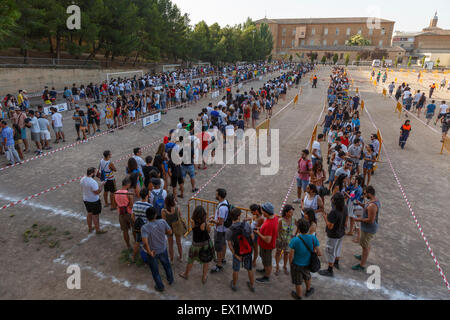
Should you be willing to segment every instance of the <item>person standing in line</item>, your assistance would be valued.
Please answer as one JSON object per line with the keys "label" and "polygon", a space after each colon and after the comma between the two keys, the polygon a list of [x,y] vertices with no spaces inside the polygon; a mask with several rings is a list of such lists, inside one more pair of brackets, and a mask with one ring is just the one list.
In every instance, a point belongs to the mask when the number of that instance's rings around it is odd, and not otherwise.
{"label": "person standing in line", "polygon": [[52,125],[56,136],[56,140],[55,143],[58,143],[60,139],[62,142],[66,142],[63,130],[63,118],[61,113],[58,113],[56,108],[52,106],[51,110],[52,116]]}
{"label": "person standing in line", "polygon": [[99,185],[94,179],[98,170],[92,167],[87,170],[87,175],[80,180],[80,184],[82,188],[83,194],[83,200],[88,214],[87,217],[88,230],[90,234],[94,230],[92,227],[92,222],[94,223],[94,227],[98,236],[105,233],[108,232],[100,229],[99,215],[101,215],[102,207],[99,195],[101,194],[104,185],[104,181]]}
{"label": "person standing in line", "polygon": [[133,203],[133,199],[134,193],[131,193],[129,190],[131,186],[131,179],[127,176],[122,182],[122,188],[115,193],[115,201],[118,210],[120,227],[122,231],[124,240],[126,244],[129,251],[132,252],[132,247],[130,243],[129,230],[133,230],[132,227],[134,224]]}
{"label": "person standing in line", "polygon": [[302,285],[305,281],[306,289],[305,297],[309,297],[314,293],[314,289],[311,285],[311,274],[309,267],[311,260],[311,251],[315,251],[318,256],[322,255],[319,242],[315,235],[310,234],[310,223],[304,219],[300,219],[297,223],[297,229],[300,234],[291,240],[289,246],[291,250],[289,258],[290,263],[291,277],[292,282],[295,286],[295,290],[290,293],[295,300],[302,300]]}
{"label": "person standing in line", "polygon": [[162,293],[164,290],[164,286],[159,272],[158,261],[162,264],[166,274],[166,278],[169,284],[172,285],[174,281],[173,273],[168,254],[166,236],[170,236],[173,232],[165,220],[162,219],[156,220],[156,211],[153,207],[149,207],[146,211],[146,216],[149,222],[143,226],[141,230],[143,245],[144,250],[141,250],[141,256],[144,262],[149,265],[155,284],[155,290]]}
{"label": "person standing in line", "polygon": [[28,113],[31,119],[29,123],[31,124],[31,140],[35,142],[37,149],[35,152],[38,156],[42,154],[42,146],[40,142],[40,129],[39,122],[33,110],[29,110],[29,112]]}
{"label": "person standing in line", "polygon": [[275,252],[276,268],[275,275],[278,276],[279,274],[279,264],[283,254],[284,256],[284,273],[289,274],[287,266],[288,262],[290,247],[289,249],[289,244],[292,239],[295,235],[295,220],[293,217],[294,211],[295,209],[290,205],[288,204],[284,206],[281,217],[283,218],[279,219],[278,230],[278,234],[276,244],[276,254]]}
{"label": "person standing in line", "polygon": [[80,141],[81,139],[80,134],[81,120],[80,113],[80,109],[79,105],[75,105],[75,111],[72,117],[72,118],[75,122],[75,129],[77,133],[77,141]]}
{"label": "person standing in line", "polygon": [[347,223],[348,214],[347,213],[347,209],[345,205],[345,196],[339,192],[332,197],[332,201],[333,209],[327,215],[324,211],[322,215],[326,225],[327,243],[325,251],[328,263],[328,269],[319,271],[320,275],[328,277],[334,277],[334,273],[333,269],[335,268],[339,270],[339,262],[342,250],[343,239],[345,234],[345,227]]}
{"label": "person standing in line", "polygon": [[378,230],[379,224],[379,214],[381,206],[380,201],[376,198],[376,194],[375,190],[372,186],[368,186],[365,191],[364,195],[369,201],[365,206],[361,203],[358,204],[364,207],[362,219],[361,217],[354,220],[361,223],[361,230],[360,245],[362,248],[362,256],[356,255],[355,256],[356,259],[361,261],[359,264],[352,267],[353,270],[358,271],[358,270],[365,271],[366,269],[366,265],[369,255],[371,247],[371,242],[375,236]]}
{"label": "person standing in line", "polygon": [[226,189],[216,189],[216,198],[219,203],[218,203],[214,218],[211,218],[210,223],[215,224],[214,237],[214,245],[216,252],[217,256],[217,260],[216,265],[211,271],[211,273],[215,273],[219,272],[223,270],[223,265],[227,261],[224,259],[226,251],[226,233],[228,229],[225,225],[226,220],[227,220],[230,213],[230,206],[229,202],[225,199],[227,194]]}
{"label": "person standing in line", "polygon": [[260,273],[264,273],[264,276],[255,280],[259,283],[266,283],[270,281],[270,277],[272,270],[272,256],[273,251],[276,247],[276,242],[278,234],[278,216],[274,215],[274,209],[273,205],[269,201],[261,206],[262,213],[266,219],[260,229],[256,228],[254,232],[258,237],[258,243],[260,247],[260,255],[264,268],[256,271]]}
{"label": "person standing in line", "polygon": [[1,125],[2,131],[1,129],[2,144],[6,154],[7,158],[12,166],[16,163],[22,163],[22,161],[19,156],[15,148],[14,136],[14,132],[12,128],[8,127],[7,122],[3,120],[1,121]]}
{"label": "person standing in line", "polygon": [[405,146],[410,134],[411,130],[410,120],[406,120],[405,122],[400,129],[400,132],[399,145],[403,150]]}
{"label": "person standing in line", "polygon": [[50,150],[53,148],[49,146],[49,140],[51,139],[50,130],[50,126],[49,122],[43,114],[39,114],[38,120],[40,129],[41,141],[40,141],[42,146],[44,150]]}
{"label": "person standing in line", "polygon": [[[103,154],[103,159],[100,160],[99,168],[100,176],[101,181],[105,181],[104,192],[104,197],[105,207],[110,206],[111,210],[115,210],[116,206],[114,194],[116,191],[116,184],[114,174],[117,170],[115,166],[111,161],[112,155],[111,150],[106,150]],[[108,197],[110,201],[108,203]]]}
{"label": "person standing in line", "polygon": [[313,166],[312,161],[308,159],[309,154],[309,150],[305,149],[302,153],[301,157],[298,162],[298,166],[297,189],[297,199],[293,202],[296,203],[300,203],[302,199],[302,189],[305,193],[306,192],[306,188],[309,184],[310,178],[310,170],[311,172]]}

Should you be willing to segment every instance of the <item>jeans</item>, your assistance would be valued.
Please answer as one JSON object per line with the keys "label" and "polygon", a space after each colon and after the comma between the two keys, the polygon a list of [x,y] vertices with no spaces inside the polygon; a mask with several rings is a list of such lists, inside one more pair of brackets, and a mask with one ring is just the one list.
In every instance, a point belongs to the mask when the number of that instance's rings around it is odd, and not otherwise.
{"label": "jeans", "polygon": [[9,145],[11,146],[6,146],[5,151],[6,157],[12,166],[13,165],[16,163],[20,163],[21,161],[20,157],[19,157],[18,153],[15,148],[14,145]]}
{"label": "jeans", "polygon": [[150,268],[153,278],[158,289],[164,289],[164,285],[162,281],[161,277],[159,273],[158,260],[160,261],[165,271],[168,283],[171,284],[174,282],[173,274],[171,266],[168,255],[167,248],[165,251],[153,257],[149,255],[145,252],[141,250],[141,256],[144,262],[148,264]]}
{"label": "jeans", "polygon": [[[335,174],[336,170],[331,169],[330,171],[329,178],[328,182],[331,184],[334,182]],[[331,185],[330,186],[331,188]]]}

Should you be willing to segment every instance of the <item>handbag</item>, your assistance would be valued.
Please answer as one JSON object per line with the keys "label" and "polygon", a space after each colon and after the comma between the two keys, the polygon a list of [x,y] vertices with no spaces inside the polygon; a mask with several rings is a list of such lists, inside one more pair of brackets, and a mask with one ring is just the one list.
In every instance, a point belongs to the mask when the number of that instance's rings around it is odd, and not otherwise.
{"label": "handbag", "polygon": [[311,256],[310,263],[308,267],[311,272],[314,273],[318,272],[319,271],[321,267],[321,263],[319,258],[317,254],[314,250],[314,241],[313,244],[313,248],[312,252],[305,242],[299,235],[298,238],[302,241],[309,252],[310,252]]}
{"label": "handbag", "polygon": [[174,233],[180,235],[184,235],[187,231],[187,226],[185,220],[181,216],[178,208],[176,208],[177,217],[178,217],[177,221],[173,223],[172,224],[173,229]]}
{"label": "handbag", "polygon": [[199,260],[203,263],[207,263],[211,262],[214,259],[215,251],[210,239],[208,248],[202,247],[200,250],[198,254],[198,256]]}

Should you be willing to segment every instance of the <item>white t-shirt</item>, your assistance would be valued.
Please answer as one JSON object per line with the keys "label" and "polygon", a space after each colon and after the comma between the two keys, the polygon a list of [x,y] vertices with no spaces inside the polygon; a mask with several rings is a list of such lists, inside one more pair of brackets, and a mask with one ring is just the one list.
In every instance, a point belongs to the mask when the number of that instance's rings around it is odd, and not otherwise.
{"label": "white t-shirt", "polygon": [[92,178],[86,176],[81,179],[80,183],[82,188],[83,194],[83,200],[87,202],[95,202],[99,200],[99,195],[98,195],[93,192],[99,189],[98,183]]}
{"label": "white t-shirt", "polygon": [[182,123],[180,122],[179,124],[178,122],[177,129],[182,129]]}
{"label": "white t-shirt", "polygon": [[54,121],[54,127],[63,127],[62,116],[60,113],[54,113],[52,116],[52,121]]}
{"label": "white t-shirt", "polygon": [[410,97],[411,96],[411,92],[407,90],[408,91],[404,91],[404,99],[406,99]]}
{"label": "white t-shirt", "polygon": [[146,165],[145,161],[140,157],[136,155],[133,156],[133,157],[136,161],[138,165],[138,169],[142,176],[143,176],[143,174],[142,167]]}
{"label": "white t-shirt", "polygon": [[[157,195],[159,195],[159,194],[161,190],[162,189],[155,189],[151,191],[149,197],[149,203],[152,204],[153,204],[154,198],[153,192],[154,193]],[[167,192],[168,191],[164,190],[163,189],[162,196],[164,199],[165,200],[167,196]]]}
{"label": "white t-shirt", "polygon": [[[317,154],[320,158],[321,156],[321,147],[319,142],[318,141],[314,141],[312,145],[312,150],[317,150]],[[316,158],[313,154],[312,157],[312,158]]]}
{"label": "white t-shirt", "polygon": [[232,125],[228,125],[225,127],[226,135],[227,136],[234,136],[234,126]]}
{"label": "white t-shirt", "polygon": [[445,114],[447,112],[448,106],[446,104],[442,104],[441,106],[440,104],[440,114]]}
{"label": "white t-shirt", "polygon": [[[214,218],[217,222],[219,218],[223,218],[225,224],[225,220],[226,220],[229,213],[228,207],[227,204],[228,204],[227,200],[222,201],[224,202],[219,203],[215,212],[215,216]],[[227,230],[227,228],[223,225],[217,226],[216,224],[216,228],[217,232],[226,232]]]}
{"label": "white t-shirt", "polygon": [[32,124],[31,131],[33,133],[40,133],[40,128],[38,118],[34,116],[31,120],[30,123]]}

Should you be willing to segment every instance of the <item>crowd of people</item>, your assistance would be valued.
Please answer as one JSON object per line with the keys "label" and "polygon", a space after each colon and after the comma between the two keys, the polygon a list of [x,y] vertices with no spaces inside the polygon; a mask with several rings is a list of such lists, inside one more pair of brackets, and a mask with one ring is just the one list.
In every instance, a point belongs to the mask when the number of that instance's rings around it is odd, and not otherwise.
{"label": "crowd of people", "polygon": [[[183,255],[181,239],[188,230],[187,226],[192,225],[192,243],[189,250],[186,268],[179,276],[187,281],[195,261],[203,265],[202,283],[206,283],[208,275],[223,272],[226,253],[229,248],[233,256],[233,279],[230,285],[232,290],[237,291],[238,273],[242,265],[248,272],[249,280],[247,284],[250,291],[255,292],[255,281],[263,283],[269,281],[274,247],[277,242],[279,224],[289,235],[294,229],[293,206],[284,207],[283,220],[290,221],[289,228],[274,213],[274,206],[269,203],[249,206],[254,217],[243,221],[242,212],[228,202],[226,189],[220,188],[216,191],[217,208],[214,216],[208,217],[204,207],[199,206],[194,209],[189,225],[185,221],[177,199],[185,198],[185,180],[189,174],[193,195],[198,192],[195,181],[196,173],[200,170],[206,169],[206,164],[198,158],[203,158],[206,147],[221,133],[226,140],[236,136],[236,131],[251,127],[249,121],[244,120],[248,107],[257,114],[264,113],[270,118],[269,111],[286,93],[289,88],[299,85],[302,76],[313,69],[312,65],[297,65],[293,70],[266,82],[260,89],[242,93],[238,89],[234,95],[230,90],[216,106],[210,104],[198,114],[197,122],[191,119],[186,123],[182,117],[176,128],[170,130],[154,156],[149,155],[143,158],[141,148],[133,149],[134,156],[128,160],[125,171],[126,176],[122,181],[120,189],[116,188],[115,177],[117,169],[113,164],[111,151],[105,151],[98,167],[89,168],[86,175],[81,181],[85,206],[88,213],[87,220],[89,232],[95,232],[100,235],[107,232],[100,227],[99,219],[103,206],[117,212],[124,241],[129,251],[131,261],[135,261],[140,257],[150,268],[157,291],[164,291],[164,286],[158,268],[158,260],[164,268],[168,283],[172,284],[174,280],[172,268],[175,257],[175,244],[178,252],[177,260],[181,262]],[[258,270],[263,276],[255,279],[254,272],[259,252],[265,269]],[[192,146],[190,160],[185,162],[183,155],[185,144]],[[175,154],[184,160],[180,163],[174,160]],[[196,134],[195,128],[199,123],[202,129]],[[285,239],[281,230],[279,240]],[[214,265],[211,270],[208,265],[214,261]],[[209,235],[214,228],[214,237]],[[96,178],[100,179],[101,183],[97,183]],[[101,198],[103,192],[103,205]]]}
{"label": "crowd of people", "polygon": [[[110,133],[115,129],[121,129],[128,124],[134,123],[148,113],[159,111],[164,113],[170,108],[186,106],[199,101],[213,91],[230,92],[230,88],[245,81],[255,79],[272,72],[280,70],[280,63],[262,63],[257,64],[234,65],[226,66],[219,70],[198,68],[157,74],[148,74],[142,77],[111,79],[109,83],[105,81],[99,85],[82,85],[78,87],[74,83],[72,89],[65,87],[63,95],[70,109],[75,109],[72,117],[77,135],[76,140],[81,141],[100,132],[102,123]],[[5,154],[8,162],[12,165],[25,161],[24,155],[31,152],[32,144],[36,146],[35,153],[40,156],[44,151],[52,149],[51,142],[51,135],[55,137],[54,143],[65,142],[64,125],[63,115],[53,105],[57,99],[57,93],[55,89],[50,90],[46,87],[42,95],[43,103],[34,109],[30,104],[25,90],[20,90],[17,99],[10,94],[5,97],[2,104],[2,126],[9,126],[10,130],[6,130],[2,140],[7,139],[0,147],[0,154]],[[277,91],[273,95],[267,98],[271,102],[281,94]],[[249,112],[247,107],[244,117],[245,121],[249,121]],[[45,106],[49,107],[50,112],[45,113]],[[206,76],[203,78],[193,79],[194,76]],[[256,109],[252,114],[256,119]]]}

